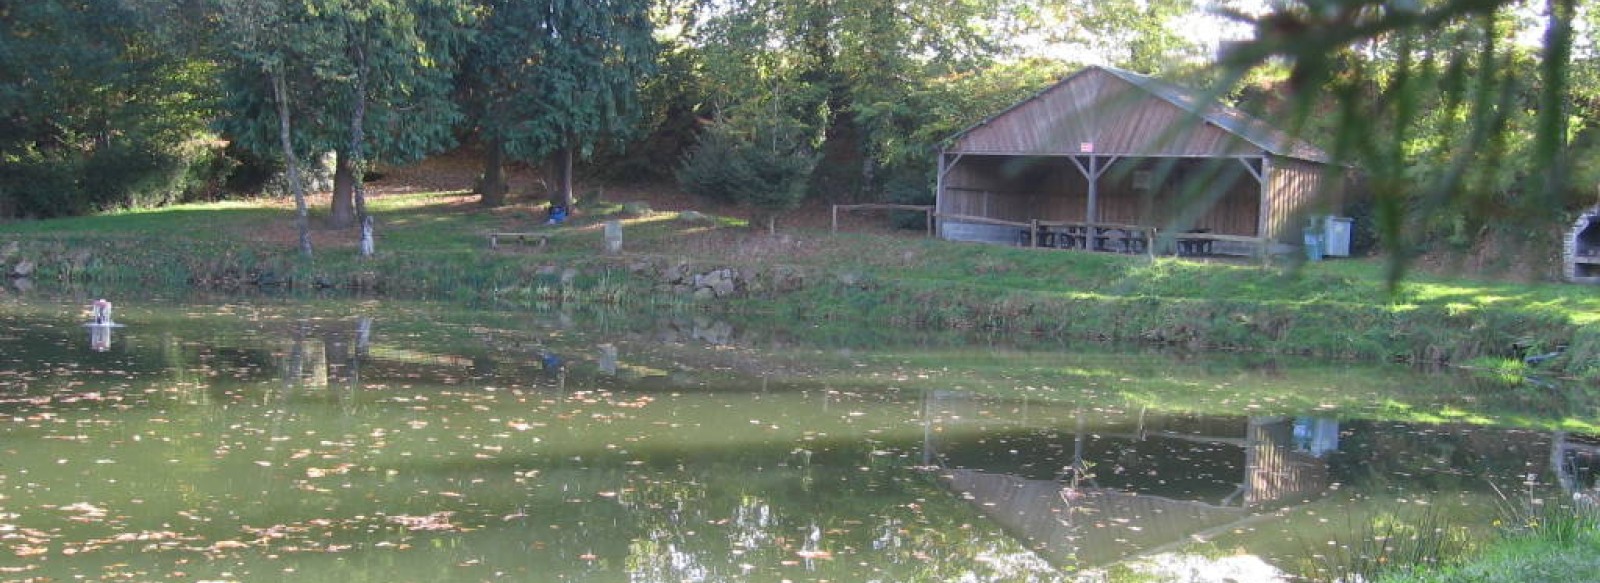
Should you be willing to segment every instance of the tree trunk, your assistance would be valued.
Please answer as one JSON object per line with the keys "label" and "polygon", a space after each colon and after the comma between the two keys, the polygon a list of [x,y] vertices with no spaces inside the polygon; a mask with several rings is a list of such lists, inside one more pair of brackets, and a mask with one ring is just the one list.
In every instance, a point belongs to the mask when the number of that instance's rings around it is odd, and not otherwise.
{"label": "tree trunk", "polygon": [[277,107],[280,143],[285,162],[286,178],[294,195],[296,206],[296,224],[301,255],[308,259],[312,257],[313,253],[309,231],[309,221],[305,190],[299,172],[298,162],[293,148],[290,117],[286,81],[280,67],[269,72]]}
{"label": "tree trunk", "polygon": [[355,224],[355,213],[353,197],[354,170],[351,157],[346,148],[341,148],[336,151],[336,161],[329,222],[331,227],[338,229],[347,228]]}
{"label": "tree trunk", "polygon": [[504,205],[507,191],[506,180],[503,168],[504,160],[504,151],[502,141],[492,138],[487,141],[484,150],[484,170],[477,187],[478,192],[481,196],[481,205],[485,207],[498,207]]}
{"label": "tree trunk", "polygon": [[555,205],[562,205],[570,211],[573,207],[575,199],[573,191],[573,164],[574,152],[569,140],[568,145],[555,152],[553,162],[550,166],[554,169],[558,177],[555,188],[550,194],[550,204]]}
{"label": "tree trunk", "polygon": [[361,257],[371,257],[375,251],[372,218],[367,210],[364,185],[366,162],[364,150],[365,140],[364,125],[367,103],[367,63],[365,51],[360,44],[362,37],[358,35],[354,53],[357,66],[356,71],[355,101],[351,121],[351,138],[350,151],[354,205],[360,224],[360,240],[359,253]]}

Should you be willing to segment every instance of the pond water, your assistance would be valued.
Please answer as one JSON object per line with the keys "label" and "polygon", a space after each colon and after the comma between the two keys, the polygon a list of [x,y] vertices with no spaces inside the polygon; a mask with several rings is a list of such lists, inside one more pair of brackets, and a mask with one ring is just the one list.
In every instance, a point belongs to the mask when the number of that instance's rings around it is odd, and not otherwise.
{"label": "pond water", "polygon": [[1330,577],[1389,548],[1389,561],[1432,556],[1399,542],[1420,531],[1420,545],[1467,546],[1526,506],[1595,496],[1594,407],[1550,390],[1474,386],[1468,379],[1403,369],[1036,342],[1027,338],[929,336],[878,329],[799,328],[687,315],[580,313],[390,301],[241,298],[118,301],[115,328],[84,327],[91,298],[0,297],[0,577],[8,580],[399,581],[1048,581],[1115,575],[1126,562],[1160,555],[1240,578]]}

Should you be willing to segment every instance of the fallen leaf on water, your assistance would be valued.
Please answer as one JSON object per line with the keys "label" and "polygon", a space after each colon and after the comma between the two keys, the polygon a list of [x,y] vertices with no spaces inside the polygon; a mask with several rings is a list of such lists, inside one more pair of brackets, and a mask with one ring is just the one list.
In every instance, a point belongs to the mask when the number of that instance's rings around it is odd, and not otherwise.
{"label": "fallen leaf on water", "polygon": [[67,512],[76,513],[77,515],[68,519],[71,520],[81,522],[98,520],[104,518],[107,514],[106,510],[92,505],[86,502],[81,502],[61,507],[58,509]]}
{"label": "fallen leaf on water", "polygon": [[388,521],[403,526],[409,530],[421,531],[451,530],[457,528],[450,521],[454,511],[442,511],[423,516],[408,516],[404,515],[388,517]]}

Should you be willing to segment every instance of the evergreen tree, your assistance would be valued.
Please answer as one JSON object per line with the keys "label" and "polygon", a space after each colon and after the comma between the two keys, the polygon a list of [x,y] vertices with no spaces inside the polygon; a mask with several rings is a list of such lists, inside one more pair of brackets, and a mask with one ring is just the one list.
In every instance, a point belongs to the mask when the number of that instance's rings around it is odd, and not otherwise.
{"label": "evergreen tree", "polygon": [[629,137],[639,113],[635,92],[651,69],[656,46],[646,0],[481,0],[481,23],[461,73],[460,88],[477,137],[484,149],[484,171],[478,187],[484,206],[498,206],[505,202],[506,188],[503,166],[507,158],[532,161],[551,159],[558,175],[550,196],[554,204],[572,205],[572,166],[574,157],[592,152],[599,143]]}
{"label": "evergreen tree", "polygon": [[147,206],[176,201],[202,187],[191,177],[203,175],[216,154],[205,146],[206,124],[216,103],[208,81],[212,70],[181,26],[163,26],[181,17],[114,0],[38,0],[27,2],[0,2],[0,216],[62,216],[130,206]]}

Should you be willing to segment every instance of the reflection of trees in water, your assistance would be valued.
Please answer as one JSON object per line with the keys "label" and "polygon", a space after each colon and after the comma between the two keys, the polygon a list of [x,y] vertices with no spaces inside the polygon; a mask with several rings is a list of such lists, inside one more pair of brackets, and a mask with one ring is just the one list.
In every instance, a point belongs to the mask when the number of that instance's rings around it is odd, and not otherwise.
{"label": "reflection of trees in water", "polygon": [[1345,422],[1342,433],[1341,448],[1343,455],[1335,459],[1333,469],[1340,481],[1363,491],[1378,491],[1398,481],[1417,491],[1448,491],[1492,494],[1497,488],[1504,492],[1519,491],[1528,475],[1547,476],[1540,480],[1547,485],[1555,482],[1547,474],[1550,446],[1549,435],[1530,430],[1490,428],[1464,424],[1435,425],[1361,420]]}
{"label": "reflection of trees in water", "polygon": [[873,564],[875,579],[905,581],[997,580],[1057,580],[1053,569],[998,533],[971,525],[972,513],[946,495],[925,475],[912,472],[903,458],[861,466],[862,460],[883,459],[861,444],[811,452],[795,450],[784,456],[777,447],[741,451],[712,462],[629,472],[616,500],[642,534],[631,541],[627,563],[633,580],[666,581],[720,581],[775,580],[790,578],[860,580],[857,564]]}
{"label": "reflection of trees in water", "polygon": [[1328,432],[1336,427],[1333,421],[1279,417],[1229,417],[1159,414],[1144,410],[1132,411],[1041,409],[1029,420],[1021,404],[934,391],[925,405],[925,422],[940,427],[925,430],[924,459],[938,462],[944,483],[1058,565],[1098,566],[1192,541],[1192,537],[1213,535],[1269,509],[1320,499],[1331,483],[1325,456],[1336,447]]}

